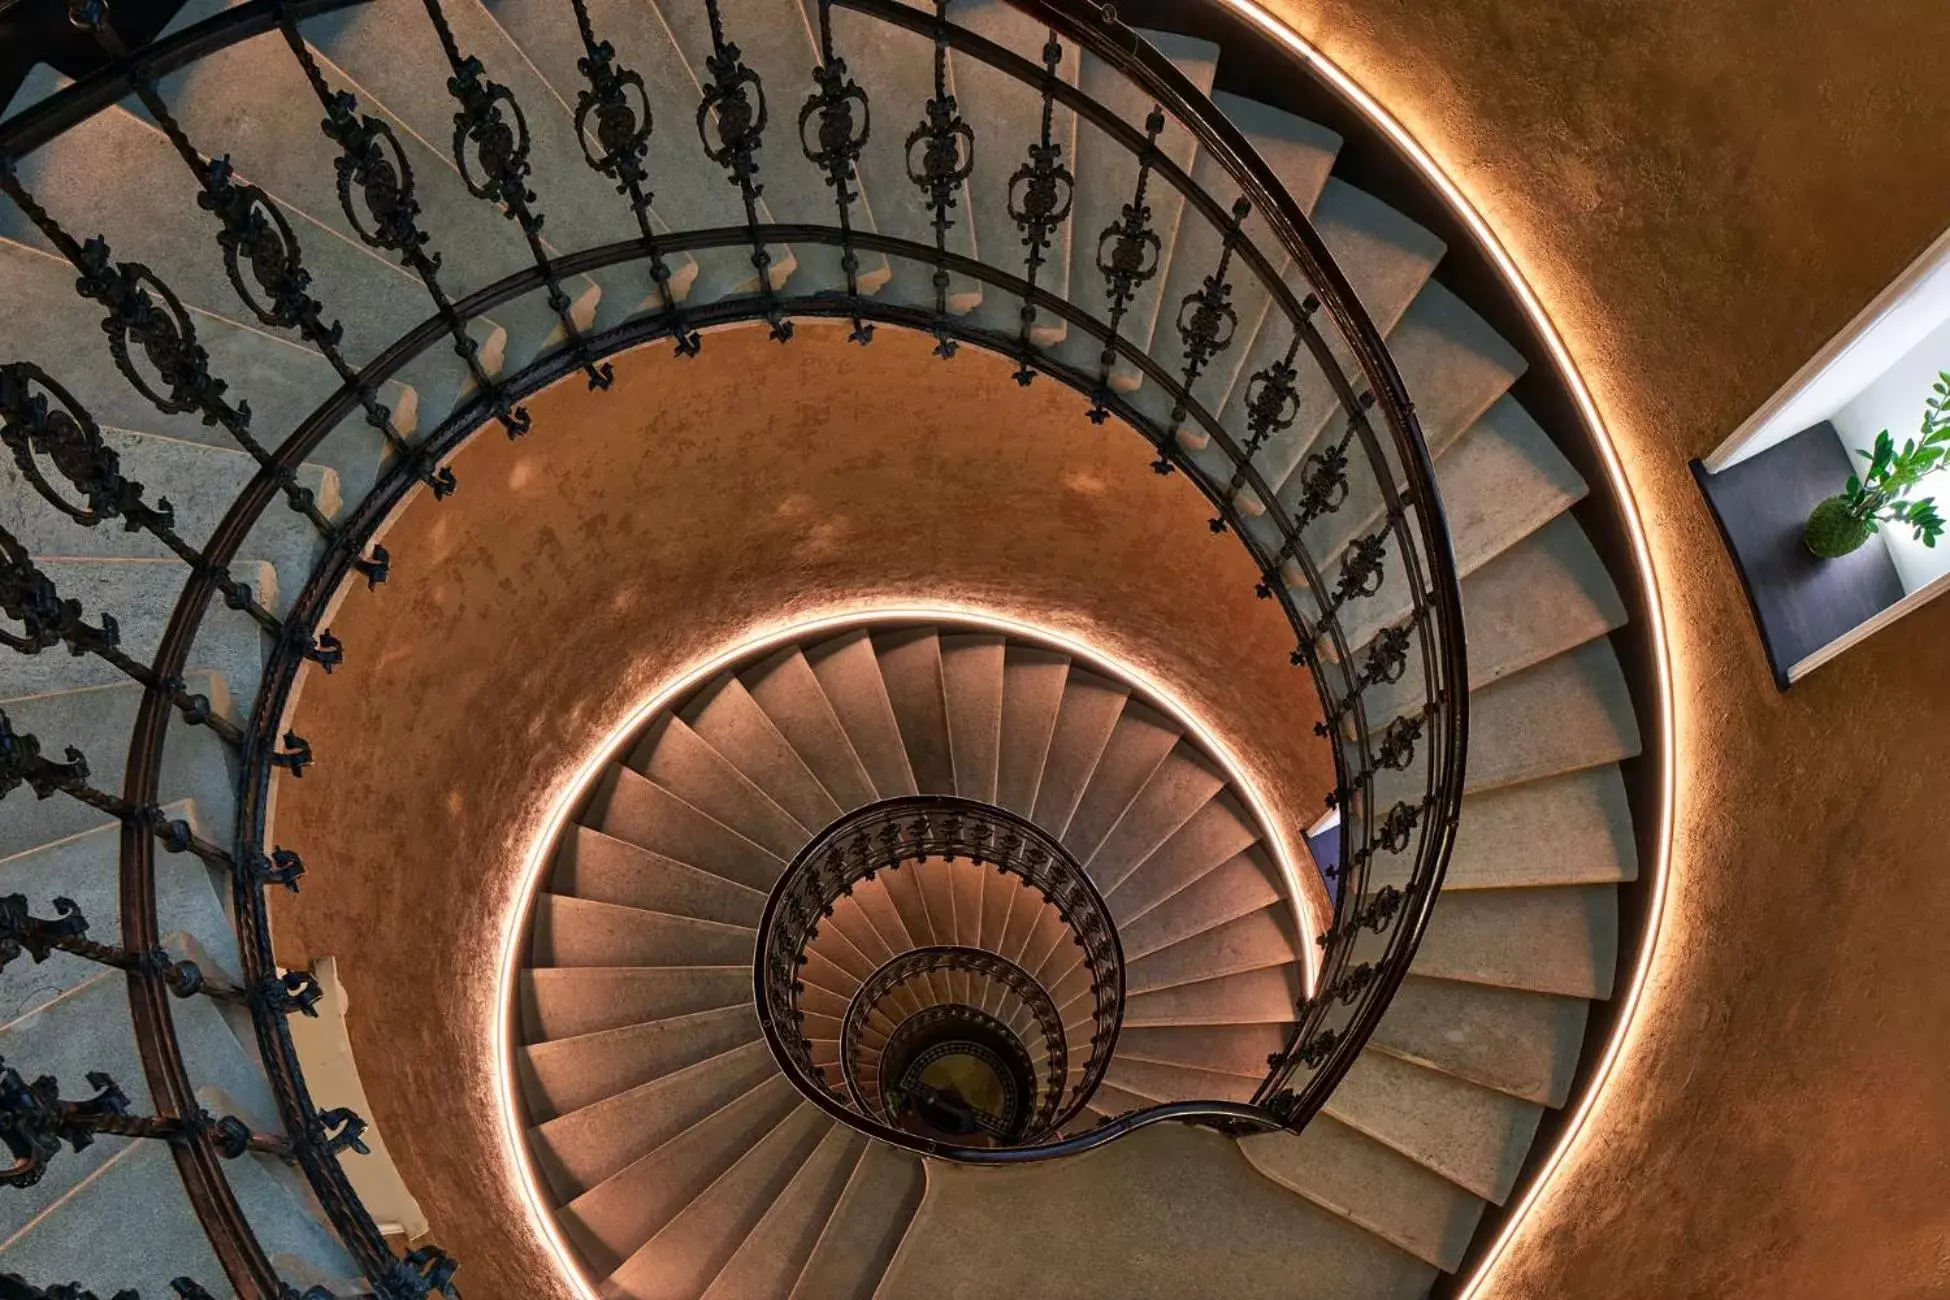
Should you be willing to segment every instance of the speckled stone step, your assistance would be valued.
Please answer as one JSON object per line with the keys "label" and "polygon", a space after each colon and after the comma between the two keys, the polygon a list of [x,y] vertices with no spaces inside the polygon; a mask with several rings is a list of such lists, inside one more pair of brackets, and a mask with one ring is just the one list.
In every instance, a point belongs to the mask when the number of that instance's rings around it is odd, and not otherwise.
{"label": "speckled stone step", "polygon": [[1478,1197],[1501,1204],[1513,1184],[1543,1108],[1379,1053],[1363,1053],[1328,1100],[1325,1108],[1335,1119],[1391,1147]]}
{"label": "speckled stone step", "polygon": [[1403,981],[1369,1043],[1371,1047],[1544,1106],[1561,1107],[1567,1096],[1583,1042],[1589,1004],[1582,998],[1553,996],[1411,975]]}
{"label": "speckled stone step", "polygon": [[705,1293],[704,1300],[742,1300],[787,1294],[805,1265],[839,1201],[869,1139],[845,1126],[833,1125],[740,1245]]}
{"label": "speckled stone step", "polygon": [[628,765],[704,814],[760,846],[784,863],[791,860],[812,832],[797,821],[675,714],[659,717],[628,757]]}
{"label": "speckled stone step", "polygon": [[581,820],[604,833],[759,891],[768,891],[786,866],[782,859],[629,768],[614,764],[599,781]]}
{"label": "speckled stone step", "polygon": [[1010,646],[1005,656],[1000,752],[998,762],[997,803],[1023,816],[1033,815],[1049,749],[1065,693],[1070,664],[1066,656],[1032,647]]}
{"label": "speckled stone step", "polygon": [[[822,828],[840,816],[840,806],[740,679],[727,672],[686,705],[682,715],[693,731],[803,827]],[[848,749],[845,760],[853,759]]]}
{"label": "speckled stone step", "polygon": [[756,935],[752,928],[553,894],[541,894],[535,901],[532,961],[542,966],[704,966],[727,965],[749,960]]}
{"label": "speckled stone step", "polygon": [[877,634],[871,639],[917,791],[926,794],[954,794],[955,781],[944,692],[939,637],[932,627]]}
{"label": "speckled stone step", "polygon": [[1627,685],[1608,641],[1598,640],[1471,694],[1468,789],[1485,790],[1619,761],[1640,752],[1640,736]]}
{"label": "speckled stone step", "polygon": [[585,1034],[524,1047],[518,1055],[522,1086],[532,1117],[539,1122],[572,1113],[757,1039],[760,1031],[753,1010],[747,1004]]}
{"label": "speckled stone step", "polygon": [[857,632],[817,645],[805,658],[869,778],[878,797],[885,798],[916,793],[916,782],[872,642],[865,632]]}
{"label": "speckled stone step", "polygon": [[1125,1027],[1292,1022],[1295,1003],[1302,993],[1298,973],[1289,966],[1274,966],[1195,983],[1174,985],[1153,992],[1128,994],[1124,1017]]}
{"label": "speckled stone step", "polygon": [[528,969],[521,973],[519,993],[524,1039],[535,1043],[739,1005],[752,996],[749,963],[723,966],[643,968],[600,967]]}
{"label": "speckled stone step", "polygon": [[873,1295],[919,1205],[926,1182],[921,1158],[883,1145],[870,1143],[855,1167],[791,1294],[792,1300],[866,1300]]}
{"label": "speckled stone step", "polygon": [[1566,996],[1604,998],[1610,995],[1617,956],[1617,909],[1615,888],[1602,886],[1466,891],[1442,894],[1411,969],[1430,976]]}
{"label": "speckled stone step", "polygon": [[995,803],[1002,733],[1005,678],[1005,644],[1002,637],[988,634],[951,634],[940,638],[942,675],[955,790],[960,796]]}
{"label": "speckled stone step", "polygon": [[766,896],[746,887],[678,862],[584,826],[574,826],[564,834],[554,862],[548,888],[550,893],[661,913],[755,928],[762,915]]}

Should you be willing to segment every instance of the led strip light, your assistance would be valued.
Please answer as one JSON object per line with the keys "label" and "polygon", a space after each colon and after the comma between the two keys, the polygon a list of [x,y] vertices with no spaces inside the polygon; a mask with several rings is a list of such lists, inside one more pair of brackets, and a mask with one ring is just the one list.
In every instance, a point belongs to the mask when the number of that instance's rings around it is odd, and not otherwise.
{"label": "led strip light", "polygon": [[1592,434],[1616,500],[1621,506],[1646,602],[1653,647],[1655,706],[1665,741],[1659,777],[1658,827],[1647,881],[1646,937],[1622,997],[1618,1023],[1582,1099],[1528,1191],[1512,1209],[1474,1272],[1460,1281],[1458,1300],[1472,1300],[1482,1292],[1547,1188],[1584,1139],[1630,1043],[1644,1030],[1643,1003],[1663,929],[1673,846],[1678,737],[1675,721],[1671,662],[1661,588],[1637,502],[1610,431],[1569,350],[1543,304],[1493,228],[1434,157],[1407,129],[1344,71],[1255,0],[1219,0],[1223,5],[1308,66],[1393,143],[1445,200],[1488,255],[1530,319]]}

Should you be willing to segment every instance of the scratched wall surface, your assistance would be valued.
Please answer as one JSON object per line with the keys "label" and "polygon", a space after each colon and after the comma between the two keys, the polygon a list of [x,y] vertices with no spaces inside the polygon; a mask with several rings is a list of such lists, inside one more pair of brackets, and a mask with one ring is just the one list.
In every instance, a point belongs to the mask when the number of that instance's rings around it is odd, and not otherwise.
{"label": "scratched wall surface", "polygon": [[1091,426],[1082,398],[1050,381],[1019,389],[1005,360],[969,348],[949,364],[929,356],[930,339],[888,328],[864,351],[832,329],[809,324],[783,349],[755,329],[712,334],[697,360],[676,360],[661,345],[618,358],[615,389],[593,396],[573,379],[529,401],[535,431],[514,444],[490,430],[455,458],[462,489],[446,503],[418,500],[386,535],[394,576],[375,593],[355,592],[333,618],[347,664],[307,681],[294,722],[320,755],[316,766],[279,788],[277,839],[315,864],[301,894],[274,902],[279,958],[289,964],[334,953],[351,1000],[350,1028],[367,1092],[402,1170],[475,1297],[564,1294],[517,1203],[493,1103],[488,1040],[504,925],[534,833],[579,767],[635,708],[675,677],[776,622],[844,610],[858,601],[951,603],[1000,612],[1076,637],[1147,673],[1222,735],[1286,825],[1305,827],[1333,782],[1311,681],[1287,662],[1293,638],[1275,604],[1254,598],[1255,572],[1242,547],[1206,528],[1210,508],[1183,477],[1154,475],[1148,445],[1123,425]]}
{"label": "scratched wall surface", "polygon": [[1679,720],[1678,855],[1670,920],[1640,1038],[1591,1135],[1485,1294],[1500,1300],[1616,1296],[1906,1297],[1950,1294],[1950,948],[1950,809],[1941,783],[1950,766],[1950,601],[1937,602],[1781,695],[1774,692],[1743,596],[1685,467],[1717,443],[1950,223],[1950,90],[1926,53],[1950,43],[1950,7],[1937,0],[1445,0],[1267,0],[1403,121],[1495,224],[1555,318],[1615,433],[1648,524],[1673,626]]}

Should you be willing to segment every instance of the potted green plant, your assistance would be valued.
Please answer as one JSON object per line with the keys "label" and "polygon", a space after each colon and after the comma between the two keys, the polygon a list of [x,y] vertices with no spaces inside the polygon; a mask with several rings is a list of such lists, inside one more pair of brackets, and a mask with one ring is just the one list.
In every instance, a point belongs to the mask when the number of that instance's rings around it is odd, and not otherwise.
{"label": "potted green plant", "polygon": [[1851,475],[1841,493],[1824,499],[1813,508],[1804,528],[1804,543],[1817,557],[1837,558],[1856,551],[1885,523],[1908,525],[1925,547],[1933,547],[1946,526],[1932,497],[1911,499],[1909,494],[1922,479],[1944,467],[1950,452],[1950,372],[1941,372],[1923,411],[1919,436],[1897,449],[1887,429],[1878,434],[1872,449],[1856,449],[1868,463],[1862,475]]}

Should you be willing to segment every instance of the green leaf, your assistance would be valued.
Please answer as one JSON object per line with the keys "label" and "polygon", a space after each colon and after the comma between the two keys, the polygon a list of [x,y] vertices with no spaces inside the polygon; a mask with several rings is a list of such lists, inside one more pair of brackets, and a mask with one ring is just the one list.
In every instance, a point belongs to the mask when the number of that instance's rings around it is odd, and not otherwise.
{"label": "green leaf", "polygon": [[1843,494],[1852,497],[1859,495],[1861,491],[1861,480],[1857,476],[1852,474],[1848,479]]}

